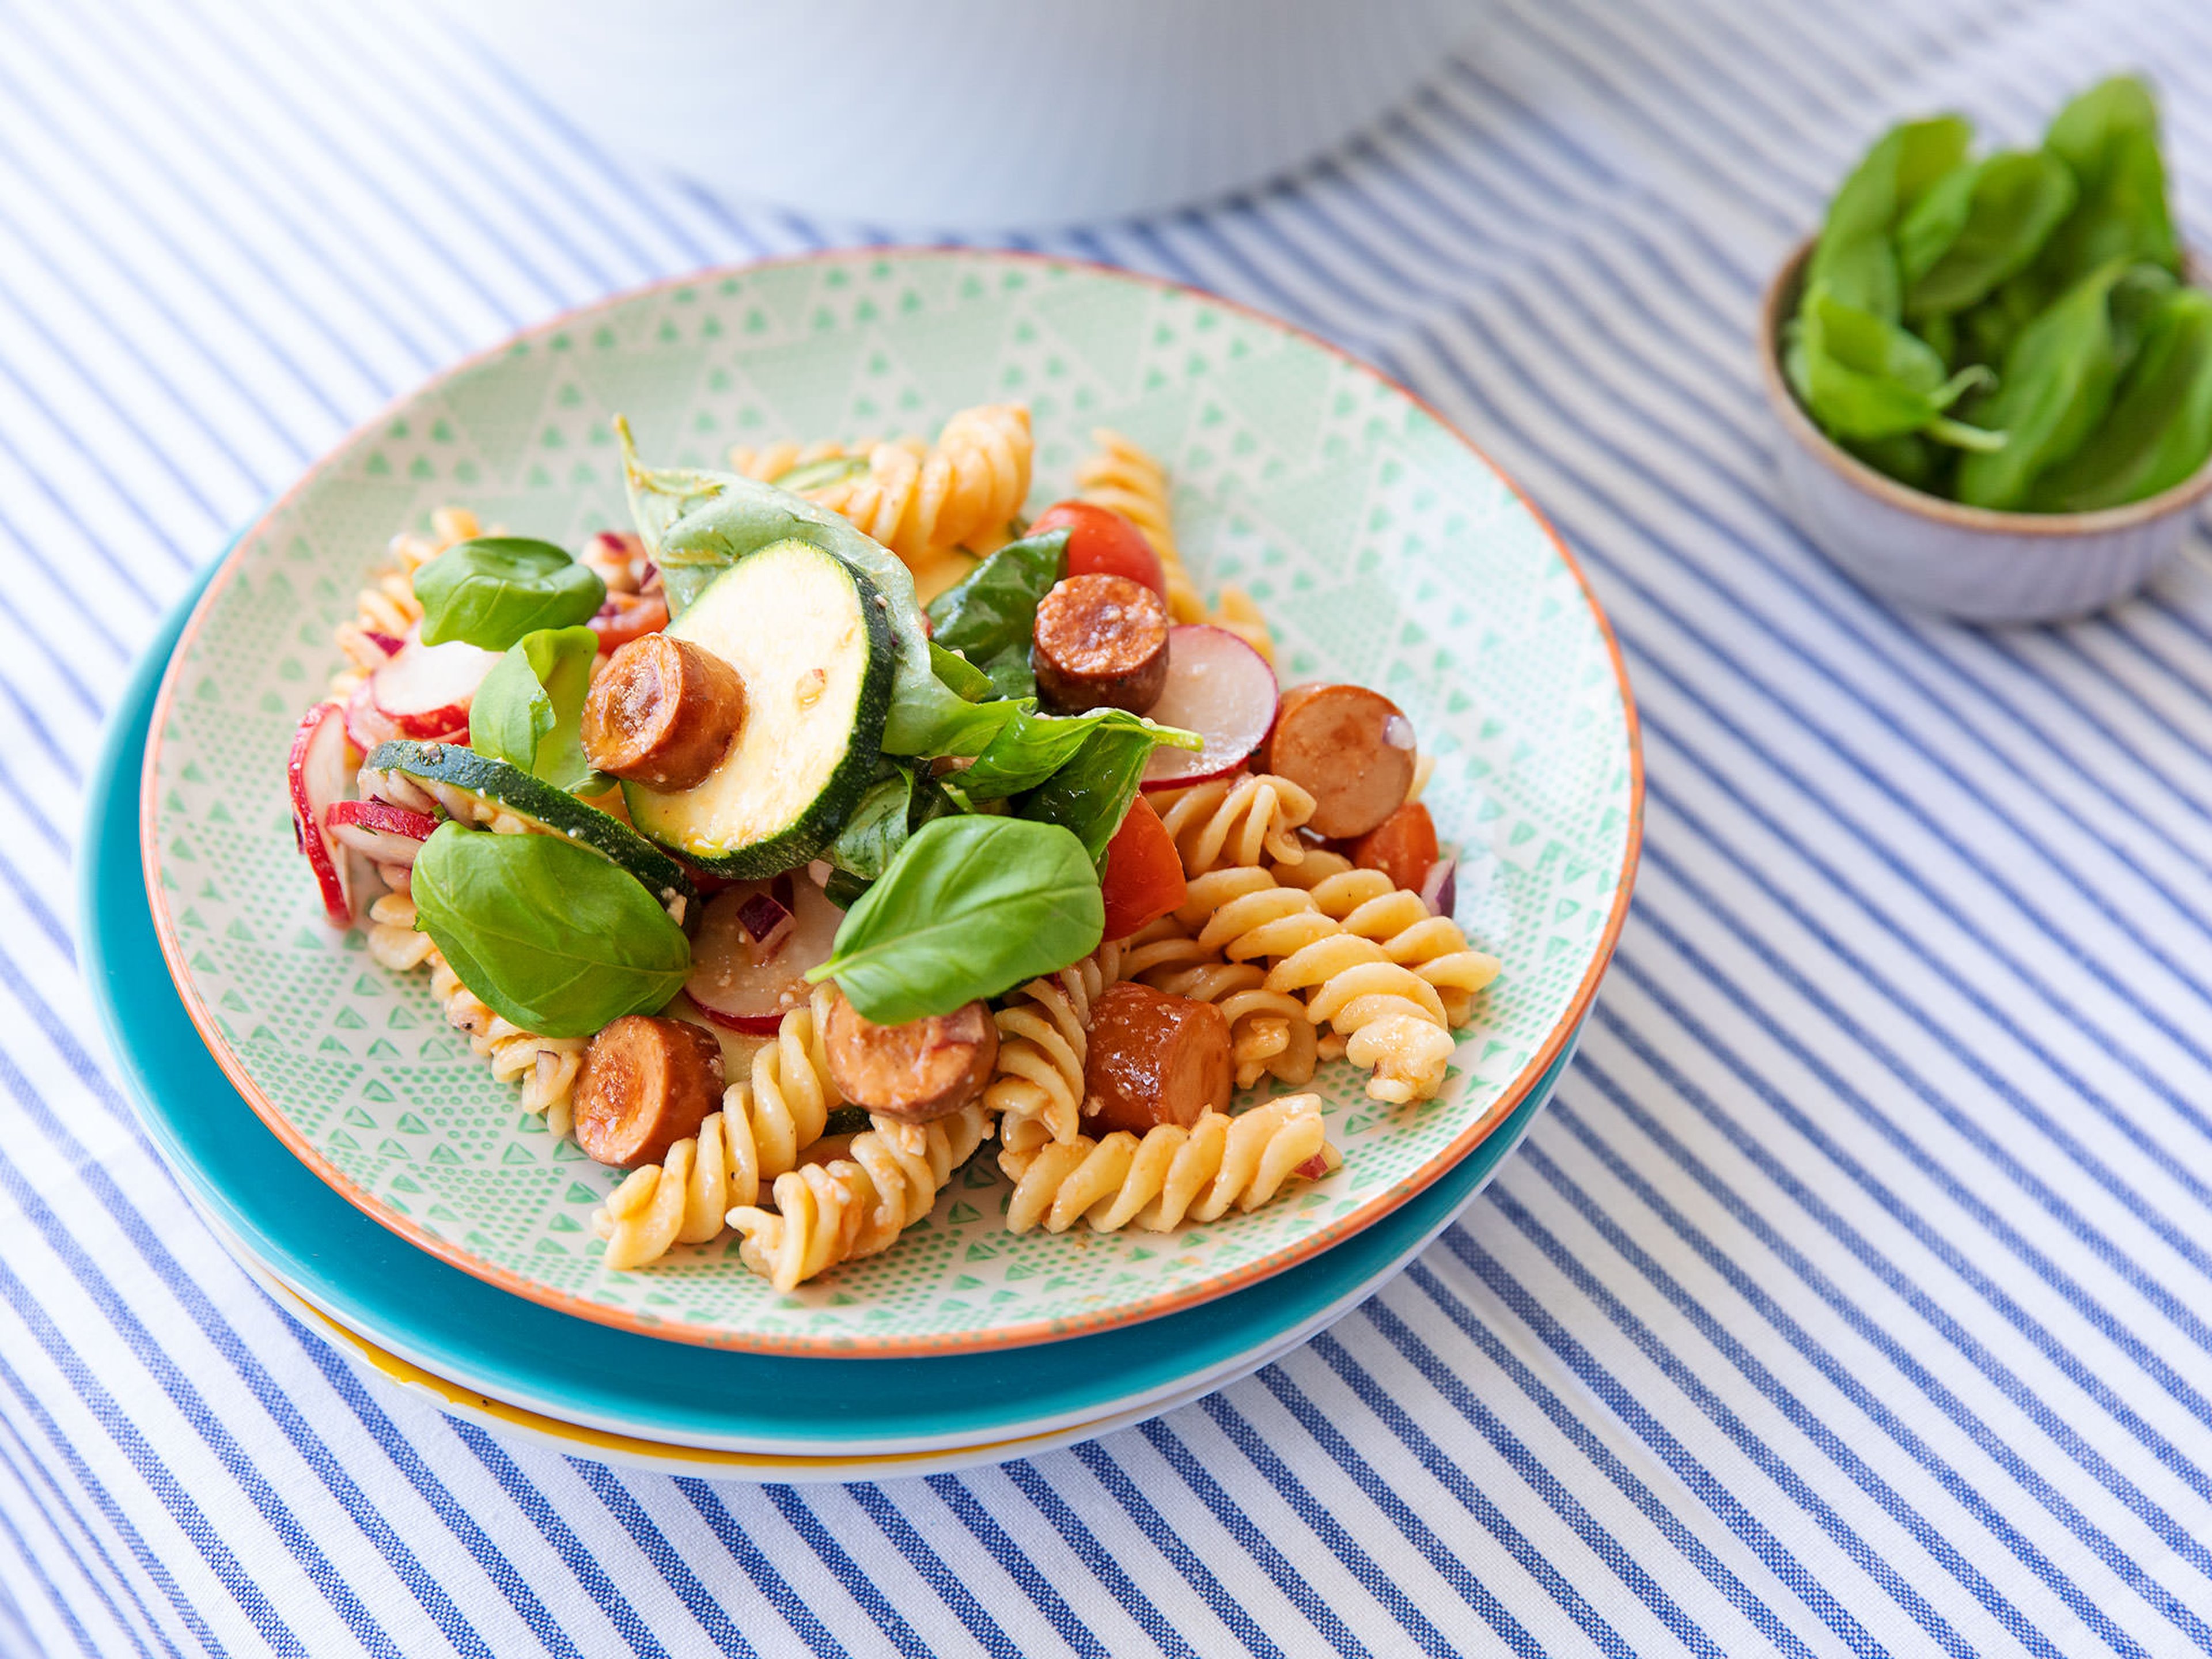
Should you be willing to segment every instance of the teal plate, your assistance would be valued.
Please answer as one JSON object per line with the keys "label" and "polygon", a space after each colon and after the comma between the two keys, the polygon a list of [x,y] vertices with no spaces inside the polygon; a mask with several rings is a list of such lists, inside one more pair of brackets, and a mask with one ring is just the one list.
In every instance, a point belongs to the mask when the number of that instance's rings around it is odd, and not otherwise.
{"label": "teal plate", "polygon": [[1267,1349],[1356,1296],[1453,1218],[1512,1151],[1545,1104],[1573,1052],[1571,1041],[1512,1115],[1450,1172],[1371,1227],[1268,1280],[1182,1313],[1058,1343],[961,1355],[867,1360],[763,1355],[659,1340],[555,1312],[441,1262],[363,1214],[307,1169],[258,1120],[218,1068],[172,989],[148,908],[139,852],[138,782],[155,694],[197,590],[172,615],[119,699],[92,783],[80,859],[80,945],[87,978],[125,1087],[150,1137],[194,1200],[289,1285],[356,1331],[448,1379],[571,1421],[677,1444],[901,1449],[1001,1438],[1109,1414]]}

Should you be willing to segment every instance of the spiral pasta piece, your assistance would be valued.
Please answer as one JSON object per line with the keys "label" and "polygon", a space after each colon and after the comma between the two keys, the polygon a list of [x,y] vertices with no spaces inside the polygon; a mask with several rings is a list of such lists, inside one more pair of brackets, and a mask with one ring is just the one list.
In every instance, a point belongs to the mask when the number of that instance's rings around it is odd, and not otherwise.
{"label": "spiral pasta piece", "polygon": [[872,1117],[872,1128],[854,1136],[842,1155],[809,1161],[777,1176],[773,1188],[774,1211],[746,1204],[730,1209],[726,1220],[743,1236],[740,1260],[785,1294],[835,1265],[886,1250],[906,1228],[928,1213],[954,1170],[965,1163],[992,1131],[988,1111],[978,1102],[925,1127],[919,1149],[888,1133],[889,1121]]}
{"label": "spiral pasta piece", "polygon": [[1346,931],[1379,944],[1389,961],[1409,967],[1438,991],[1448,1025],[1464,1024],[1470,1015],[1473,998],[1495,979],[1501,968],[1497,958],[1471,947],[1454,919],[1434,914],[1419,894],[1397,887],[1383,872],[1367,869],[1349,869],[1328,876],[1310,890],[1321,910],[1341,922]]}
{"label": "spiral pasta piece", "polygon": [[1341,933],[1338,922],[1322,914],[1309,892],[1283,884],[1266,868],[1233,866],[1207,872],[1188,881],[1186,902],[1174,915],[1187,927],[1196,928],[1195,943],[1204,952],[1218,951],[1233,963],[1285,956]]}
{"label": "spiral pasta piece", "polygon": [[1152,797],[1189,877],[1226,865],[1256,866],[1267,861],[1296,865],[1306,855],[1295,831],[1310,820],[1316,807],[1315,798],[1297,783],[1271,774],[1237,773]]}
{"label": "spiral pasta piece", "polygon": [[544,1118],[550,1132],[565,1137],[572,1126],[572,1093],[588,1042],[580,1038],[556,1038],[526,1031],[496,1014],[462,983],[427,934],[416,931],[416,908],[410,896],[396,892],[380,896],[369,908],[368,948],[373,958],[394,971],[408,971],[426,965],[432,970],[431,990],[447,1022],[467,1035],[472,1051],[490,1060],[494,1076],[502,1082],[520,1082],[523,1109]]}
{"label": "spiral pasta piece", "polygon": [[1073,1139],[1079,1132],[1091,1010],[1103,989],[1122,976],[1121,946],[1109,941],[1091,955],[1052,975],[1032,981],[1012,992],[994,1017],[1001,1037],[994,1076],[981,1097],[983,1109],[999,1119],[1002,1142],[1025,1147]]}
{"label": "spiral pasta piece", "polygon": [[1231,586],[1221,589],[1208,621],[1214,626],[1232,633],[1252,647],[1271,666],[1276,659],[1273,633],[1255,601],[1241,587]]}
{"label": "spiral pasta piece", "polygon": [[779,483],[803,469],[840,459],[852,465],[799,489],[799,493],[842,516],[913,567],[922,567],[952,548],[984,554],[1004,544],[1029,492],[1034,444],[1027,408],[1015,404],[986,404],[960,411],[946,421],[934,444],[926,447],[915,441],[785,444],[731,452],[732,467],[747,476]]}
{"label": "spiral pasta piece", "polygon": [[1083,1219],[1095,1231],[1111,1231],[1130,1224],[1155,1232],[1216,1219],[1233,1206],[1246,1212],[1272,1200],[1294,1174],[1316,1177],[1338,1166],[1341,1158],[1328,1142],[1318,1096],[1303,1094],[1281,1097],[1234,1116],[1208,1110],[1188,1128],[1159,1124],[1140,1137],[1126,1131],[1041,1147],[1031,1152],[1000,1151],[1000,1167],[1016,1183],[1006,1212],[1008,1230],[1020,1234],[1041,1225],[1057,1234]]}
{"label": "spiral pasta piece", "polygon": [[676,1244],[708,1243],[721,1233],[730,1208],[757,1203],[763,1187],[794,1168],[821,1138],[830,1111],[841,1098],[830,1078],[823,1038],[832,992],[818,987],[808,1004],[785,1013],[775,1037],[755,1051],[748,1078],[733,1082],[725,1090],[722,1109],[704,1119],[697,1136],[676,1142],[662,1164],[632,1170],[594,1218],[595,1227],[609,1243],[604,1265],[614,1270],[631,1270],[658,1260]]}

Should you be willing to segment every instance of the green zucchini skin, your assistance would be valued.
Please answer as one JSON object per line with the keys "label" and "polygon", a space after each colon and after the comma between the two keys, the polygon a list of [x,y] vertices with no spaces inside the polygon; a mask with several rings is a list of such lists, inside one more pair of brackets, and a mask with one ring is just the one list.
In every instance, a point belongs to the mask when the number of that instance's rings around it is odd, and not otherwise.
{"label": "green zucchini skin", "polygon": [[[507,763],[460,745],[392,738],[380,744],[367,758],[367,769],[398,772],[422,785],[461,792],[489,807],[507,811],[544,833],[557,835],[601,854],[632,874],[662,902],[696,899],[696,887],[674,858],[611,815],[586,804]],[[477,821],[489,821],[488,811]]]}
{"label": "green zucchini skin", "polygon": [[[898,647],[882,593],[865,572],[810,541],[793,538],[757,548],[715,577],[669,627],[670,636],[688,641],[732,662],[744,681],[747,712],[730,750],[708,778],[690,790],[665,793],[631,781],[623,787],[636,829],[705,872],[736,879],[760,879],[805,863],[830,844],[877,775],[895,678]],[[830,675],[818,708],[798,701],[799,678],[818,667]]]}

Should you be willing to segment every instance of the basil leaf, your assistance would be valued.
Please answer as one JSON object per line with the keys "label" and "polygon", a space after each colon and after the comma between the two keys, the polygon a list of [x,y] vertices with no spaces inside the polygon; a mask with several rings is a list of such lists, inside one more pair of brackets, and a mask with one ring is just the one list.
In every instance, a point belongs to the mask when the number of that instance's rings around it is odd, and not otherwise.
{"label": "basil leaf", "polygon": [[932,672],[928,640],[909,571],[903,562],[836,514],[781,489],[732,473],[695,469],[647,469],[639,463],[627,421],[615,422],[622,446],[629,506],[640,536],[661,571],[672,614],[680,614],[716,576],[743,556],[781,539],[800,539],[822,549],[871,579],[883,600],[897,648],[891,703],[880,744],[884,752],[901,755],[974,754],[988,735],[963,748],[956,745],[973,737],[972,713],[959,696]]}
{"label": "basil leaf", "polygon": [[2113,259],[2151,263],[2179,274],[2179,252],[2168,205],[2155,100],[2145,83],[2132,76],[2112,77],[2074,98],[2055,116],[2045,132],[2044,148],[2069,168],[2078,187],[2075,206],[2052,234],[2037,269],[2042,297],[2048,301]]}
{"label": "basil leaf", "polygon": [[1151,732],[1119,725],[1103,725],[1093,732],[1068,763],[1015,803],[1016,814],[1024,818],[1060,824],[1076,836],[1102,877],[1108,846],[1130,807],[1155,744]]}
{"label": "basil leaf", "polygon": [[973,702],[986,701],[994,696],[994,684],[984,670],[933,639],[928,648],[934,675],[964,701]]}
{"label": "basil leaf", "polygon": [[1899,229],[1899,259],[1907,284],[1903,301],[1906,315],[1916,319],[1950,314],[1977,303],[2001,283],[2026,267],[2073,206],[2076,197],[2075,181],[2065,164],[2046,152],[2001,152],[1960,173],[1968,179],[1964,212],[1931,257],[1915,234],[1925,232],[1952,185],[1948,179],[1922,199]]}
{"label": "basil leaf", "polygon": [[1825,289],[1843,301],[1893,322],[1900,315],[1902,286],[1893,237],[1897,225],[1938,183],[1964,163],[1972,130],[1962,118],[1949,116],[1899,125],[1879,139],[1833,196],[1808,269],[1808,286]]}
{"label": "basil leaf", "polygon": [[466,988],[499,1015],[524,1030],[555,1037],[587,1037],[624,1014],[658,1011],[680,990],[690,971],[690,952],[684,933],[641,883],[605,857],[557,836],[474,831],[449,820],[431,835],[416,858],[410,881],[418,920]]}
{"label": "basil leaf", "polygon": [[602,579],[553,544],[522,538],[478,538],[457,544],[421,566],[413,575],[414,593],[424,609],[421,637],[427,645],[461,640],[485,649],[505,651],[530,633],[584,623],[599,611],[606,595]]}
{"label": "basil leaf", "polygon": [[2021,508],[2039,474],[2072,455],[2100,425],[2111,405],[2121,367],[2112,315],[2112,294],[2125,269],[2116,261],[2076,284],[2022,331],[2006,356],[2000,387],[1982,411],[1984,418],[2009,434],[2002,449],[1968,457],[1958,471],[1958,499],[1969,504],[2002,510]]}
{"label": "basil leaf", "polygon": [[891,1024],[945,1013],[1062,967],[1097,948],[1105,917],[1098,878],[1081,842],[1062,827],[1013,817],[962,815],[931,822],[908,841],[882,878],[848,911],[831,957],[806,975],[811,982],[832,976],[858,1011],[869,1020]]}
{"label": "basil leaf", "polygon": [[944,648],[963,653],[971,663],[983,665],[1012,647],[1026,653],[1031,641],[1038,603],[1066,572],[1066,547],[1072,532],[1063,528],[1006,544],[985,559],[976,569],[938,597],[927,608],[933,641]]}
{"label": "basil leaf", "polygon": [[957,810],[950,797],[922,770],[887,762],[887,775],[866,791],[838,836],[823,855],[839,870],[866,882],[878,879],[914,831],[935,817]]}
{"label": "basil leaf", "polygon": [[983,671],[999,696],[1010,699],[1035,699],[1038,692],[1028,644],[1018,644],[1009,647],[985,664]]}
{"label": "basil leaf", "polygon": [[1964,447],[1999,443],[2002,436],[1938,418],[1964,392],[1990,380],[1988,370],[1977,366],[1947,379],[1944,362],[1929,345],[1904,328],[1817,289],[1807,296],[1792,343],[1791,374],[1809,411],[1830,434],[1842,441],[1865,443],[1922,432]]}
{"label": "basil leaf", "polygon": [[2143,326],[2142,339],[2103,425],[2078,451],[2037,480],[2029,504],[2039,511],[2094,511],[2147,498],[2191,476],[2212,453],[2212,295],[2193,288],[2169,291]]}
{"label": "basil leaf", "polygon": [[512,646],[480,684],[470,706],[470,746],[477,752],[505,761],[570,793],[598,793],[611,787],[611,781],[592,767],[580,745],[580,718],[598,648],[598,636],[587,627],[536,631]]}
{"label": "basil leaf", "polygon": [[1121,708],[1102,708],[1072,716],[1035,715],[1026,708],[1006,726],[977,756],[973,765],[954,775],[963,793],[975,799],[1005,799],[1038,786],[1073,759],[1095,732],[1109,727],[1140,735],[1147,750],[1156,744],[1194,749],[1202,747],[1203,738],[1182,729],[1159,726]]}

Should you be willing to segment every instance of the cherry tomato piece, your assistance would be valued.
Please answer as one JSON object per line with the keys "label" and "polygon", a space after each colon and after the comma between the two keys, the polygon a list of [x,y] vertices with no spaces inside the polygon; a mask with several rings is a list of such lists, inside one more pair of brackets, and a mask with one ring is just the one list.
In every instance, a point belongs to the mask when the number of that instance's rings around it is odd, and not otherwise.
{"label": "cherry tomato piece", "polygon": [[1029,525],[1029,533],[1033,535],[1064,527],[1071,532],[1066,547],[1067,577],[1098,574],[1124,576],[1148,586],[1166,598],[1166,582],[1161,560],[1141,532],[1127,517],[1110,508],[1079,501],[1064,501],[1048,508]]}
{"label": "cherry tomato piece", "polygon": [[1380,826],[1351,843],[1351,856],[1355,866],[1383,871],[1398,888],[1417,890],[1441,854],[1434,822],[1426,806],[1416,802],[1400,805]]}
{"label": "cherry tomato piece", "polygon": [[1105,915],[1103,938],[1109,940],[1125,938],[1180,906],[1187,896],[1187,885],[1180,854],[1155,809],[1141,794],[1134,799],[1122,823],[1109,844],[1102,886]]}

